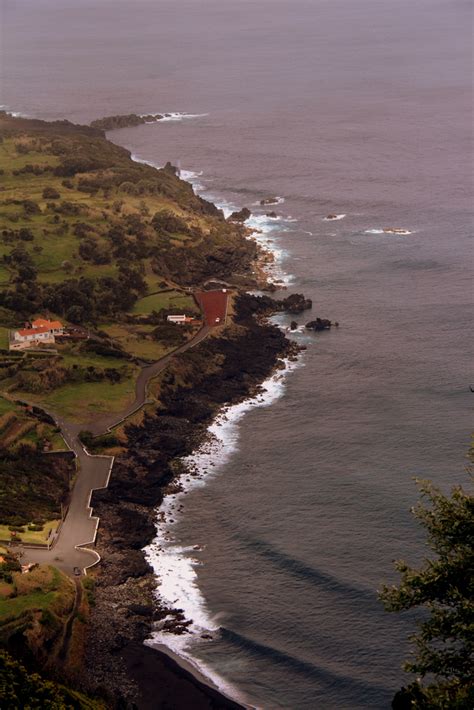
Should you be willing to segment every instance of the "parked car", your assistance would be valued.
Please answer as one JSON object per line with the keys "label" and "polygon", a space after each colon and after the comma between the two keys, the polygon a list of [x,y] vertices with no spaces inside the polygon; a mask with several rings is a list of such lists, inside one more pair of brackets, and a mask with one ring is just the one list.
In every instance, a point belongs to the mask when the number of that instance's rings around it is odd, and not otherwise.
{"label": "parked car", "polygon": [[73,568],[73,572],[75,576],[81,576],[82,573],[79,567],[78,568],[77,566]]}

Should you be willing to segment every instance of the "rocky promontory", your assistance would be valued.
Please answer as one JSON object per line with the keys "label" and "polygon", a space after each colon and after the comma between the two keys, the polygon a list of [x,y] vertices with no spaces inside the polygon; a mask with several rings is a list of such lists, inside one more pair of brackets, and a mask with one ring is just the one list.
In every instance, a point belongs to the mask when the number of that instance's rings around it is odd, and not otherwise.
{"label": "rocky promontory", "polygon": [[292,314],[298,314],[304,311],[312,308],[312,300],[301,294],[296,293],[279,300],[266,295],[255,295],[247,294],[244,307],[248,311],[256,314],[267,315],[276,312],[286,312]]}
{"label": "rocky promontory", "polygon": [[130,114],[109,116],[94,120],[90,123],[90,127],[105,131],[115,130],[122,128],[132,127],[161,120],[165,116],[158,114],[140,115],[132,113]]}

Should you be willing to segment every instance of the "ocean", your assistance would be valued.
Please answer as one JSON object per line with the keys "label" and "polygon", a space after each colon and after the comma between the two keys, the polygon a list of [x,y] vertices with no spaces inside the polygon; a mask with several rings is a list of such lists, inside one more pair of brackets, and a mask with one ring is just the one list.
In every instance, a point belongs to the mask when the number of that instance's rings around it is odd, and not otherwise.
{"label": "ocean", "polygon": [[[266,384],[266,391],[254,401],[227,412],[214,426],[215,446],[192,457],[202,476],[190,483],[179,501],[168,500],[158,542],[147,553],[166,571],[159,592],[193,617],[193,640],[164,639],[180,653],[186,653],[221,687],[240,700],[262,708],[345,710],[389,708],[394,692],[408,679],[401,670],[414,620],[413,615],[387,615],[376,597],[381,584],[396,582],[393,560],[401,557],[418,564],[427,553],[423,534],[409,512],[418,499],[414,477],[430,478],[444,490],[466,481],[465,466],[471,428],[472,275],[471,160],[471,3],[460,0],[177,0],[1,0],[1,103],[14,112],[49,120],[63,118],[81,122],[116,113],[184,112],[191,115],[109,134],[142,161],[177,164],[202,195],[229,209],[249,206],[260,240],[276,253],[275,276],[292,292],[302,292],[313,300],[313,309],[297,319],[300,325],[319,316],[339,321],[339,328],[320,334],[296,333],[298,341],[307,346],[297,366]],[[260,207],[260,199],[280,197],[276,206]],[[280,315],[275,322],[285,328],[291,319]],[[280,219],[265,217],[273,209]]]}

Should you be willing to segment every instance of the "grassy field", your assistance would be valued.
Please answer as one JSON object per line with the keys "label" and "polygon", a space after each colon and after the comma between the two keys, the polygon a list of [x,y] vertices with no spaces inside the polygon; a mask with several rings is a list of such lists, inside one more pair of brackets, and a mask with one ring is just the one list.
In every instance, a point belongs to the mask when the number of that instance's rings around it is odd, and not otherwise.
{"label": "grassy field", "polygon": [[[25,543],[41,544],[45,544],[48,540],[50,536],[51,530],[56,530],[61,520],[53,520],[45,523],[42,531],[33,531],[29,530],[27,525],[24,526],[24,532],[18,532],[17,537],[21,538],[21,541]],[[10,541],[11,537],[11,532],[6,525],[0,525],[0,540],[5,541]]]}
{"label": "grassy field", "polygon": [[47,610],[55,617],[61,620],[69,613],[74,602],[75,592],[73,583],[57,569],[51,566],[40,566],[25,575],[15,571],[12,575],[13,579],[12,583],[2,585],[2,592],[0,596],[0,638],[2,634],[2,626],[22,616],[27,612],[43,612]]}
{"label": "grassy field", "polygon": [[138,325],[121,323],[119,324],[106,324],[101,326],[101,330],[105,332],[115,341],[119,343],[124,350],[134,357],[143,358],[147,360],[157,360],[174,348],[166,345],[155,340],[150,336],[155,327],[151,325]]}
{"label": "grassy field", "polygon": [[[108,382],[93,382],[75,383],[60,387],[42,396],[29,393],[24,393],[31,401],[35,401],[72,420],[86,424],[94,415],[101,414],[119,412],[126,408],[134,400],[135,392],[135,382],[139,367],[130,366],[133,374],[122,382],[115,384]],[[23,393],[17,392],[20,397]]]}
{"label": "grassy field", "polygon": [[149,315],[154,311],[158,312],[162,309],[175,309],[177,313],[190,312],[198,314],[199,310],[194,300],[190,295],[184,294],[178,291],[170,291],[153,294],[145,297],[136,302],[132,311],[135,314]]}

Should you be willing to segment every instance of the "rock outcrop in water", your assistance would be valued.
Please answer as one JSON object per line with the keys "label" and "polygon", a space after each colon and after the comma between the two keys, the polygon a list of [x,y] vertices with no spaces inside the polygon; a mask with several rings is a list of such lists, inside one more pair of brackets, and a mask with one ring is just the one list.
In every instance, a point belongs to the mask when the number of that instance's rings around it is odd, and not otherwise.
{"label": "rock outcrop in water", "polygon": [[231,214],[229,218],[230,221],[243,223],[244,222],[250,218],[252,213],[251,212],[248,208],[244,207],[239,211],[236,211]]}
{"label": "rock outcrop in water", "polygon": [[327,330],[331,328],[333,324],[330,320],[326,319],[322,319],[318,317],[314,320],[306,324],[305,327],[307,330],[311,330],[316,332],[324,330]]}
{"label": "rock outcrop in water", "polygon": [[298,314],[304,311],[312,308],[312,303],[311,299],[307,298],[302,294],[292,294],[281,301],[283,308],[281,309],[291,314]]}

